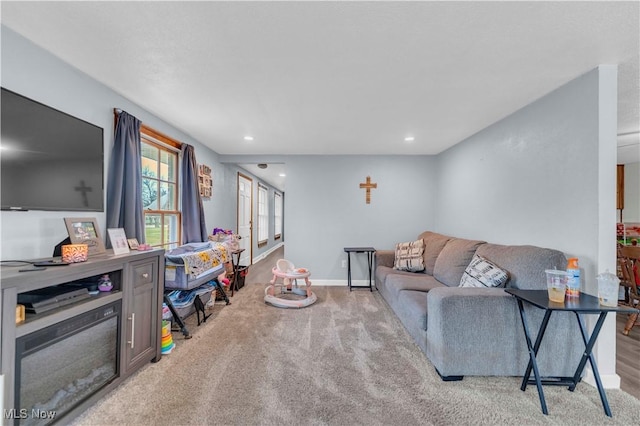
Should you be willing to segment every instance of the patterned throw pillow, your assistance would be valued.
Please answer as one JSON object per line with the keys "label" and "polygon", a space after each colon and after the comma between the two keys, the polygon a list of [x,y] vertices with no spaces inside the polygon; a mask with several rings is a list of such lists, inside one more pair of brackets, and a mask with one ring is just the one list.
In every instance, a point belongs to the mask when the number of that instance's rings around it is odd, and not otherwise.
{"label": "patterned throw pillow", "polygon": [[425,269],[423,256],[424,252],[424,241],[421,239],[416,241],[396,244],[394,269],[399,270],[413,272],[419,272]]}
{"label": "patterned throw pillow", "polygon": [[470,263],[463,274],[460,283],[460,287],[504,287],[509,278],[508,272],[502,269],[488,260],[478,255],[474,255]]}

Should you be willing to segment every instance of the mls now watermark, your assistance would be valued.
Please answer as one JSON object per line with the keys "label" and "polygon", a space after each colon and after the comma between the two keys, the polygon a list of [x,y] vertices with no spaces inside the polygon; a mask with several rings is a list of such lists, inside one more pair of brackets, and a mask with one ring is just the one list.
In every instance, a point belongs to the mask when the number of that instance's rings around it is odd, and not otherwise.
{"label": "mls now watermark", "polygon": [[3,415],[4,419],[16,419],[20,420],[31,419],[40,419],[53,420],[56,416],[56,411],[51,410],[31,409],[32,410],[24,409],[17,409],[3,409]]}

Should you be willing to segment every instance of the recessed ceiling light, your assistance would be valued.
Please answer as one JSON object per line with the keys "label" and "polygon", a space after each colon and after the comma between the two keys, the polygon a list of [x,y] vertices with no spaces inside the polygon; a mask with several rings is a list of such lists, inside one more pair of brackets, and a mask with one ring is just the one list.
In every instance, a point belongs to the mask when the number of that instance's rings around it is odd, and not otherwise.
{"label": "recessed ceiling light", "polygon": [[244,140],[248,141],[252,141],[255,139],[251,136],[246,136],[245,135]]}
{"label": "recessed ceiling light", "polygon": [[280,173],[279,176],[282,177],[286,177],[286,174],[284,173]]}
{"label": "recessed ceiling light", "polygon": [[404,140],[406,142],[412,142],[416,139],[412,136],[407,136],[409,137],[405,137]]}

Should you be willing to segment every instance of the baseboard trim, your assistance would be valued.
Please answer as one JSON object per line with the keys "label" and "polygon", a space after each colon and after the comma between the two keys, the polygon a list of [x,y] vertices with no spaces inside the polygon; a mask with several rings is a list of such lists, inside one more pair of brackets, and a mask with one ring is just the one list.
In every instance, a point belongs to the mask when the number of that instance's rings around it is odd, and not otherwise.
{"label": "baseboard trim", "polygon": [[254,264],[264,259],[273,252],[280,248],[280,247],[284,246],[284,242],[280,242],[282,243],[277,244],[268,250],[264,252],[252,259],[252,264]]}
{"label": "baseboard trim", "polygon": [[[604,389],[620,389],[621,379],[619,375],[615,374],[601,374],[600,376],[602,384]],[[593,373],[590,368],[585,368],[585,374],[583,378],[584,382],[594,387],[597,387]]]}
{"label": "baseboard trim", "polygon": [[315,280],[312,273],[310,280],[312,284],[312,286],[339,286],[346,287],[347,285],[347,281],[345,280],[325,280],[319,279]]}
{"label": "baseboard trim", "polygon": [[[319,279],[317,280],[313,279],[313,273],[310,278],[310,280],[312,282],[312,286],[334,286],[347,287],[348,285],[347,280],[323,280]],[[352,286],[364,287],[366,286],[368,291],[369,280],[352,280]],[[376,284],[372,283],[372,288],[375,289],[375,285]]]}

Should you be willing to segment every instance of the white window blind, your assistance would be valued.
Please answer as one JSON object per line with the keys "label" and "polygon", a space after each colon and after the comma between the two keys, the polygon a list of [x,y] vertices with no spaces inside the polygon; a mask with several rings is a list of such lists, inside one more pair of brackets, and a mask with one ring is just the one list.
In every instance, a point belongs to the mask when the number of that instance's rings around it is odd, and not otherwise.
{"label": "white window blind", "polygon": [[258,183],[258,244],[265,244],[268,240],[268,219],[269,215],[268,208],[268,191],[266,187]]}

